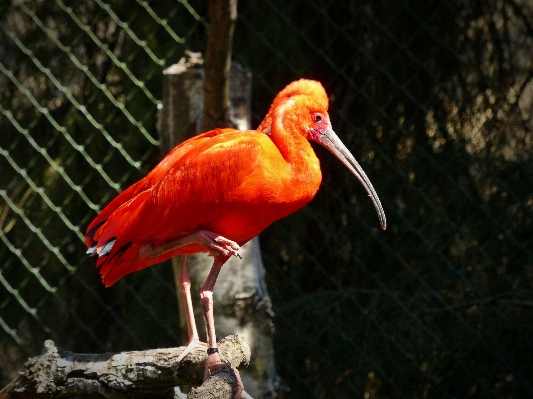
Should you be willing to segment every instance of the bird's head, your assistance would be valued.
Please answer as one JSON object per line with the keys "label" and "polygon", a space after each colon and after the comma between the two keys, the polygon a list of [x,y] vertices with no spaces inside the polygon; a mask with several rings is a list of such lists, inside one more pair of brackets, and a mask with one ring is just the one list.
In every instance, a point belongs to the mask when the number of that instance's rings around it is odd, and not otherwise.
{"label": "bird's head", "polygon": [[303,95],[297,95],[287,100],[284,104],[280,105],[274,114],[274,118],[273,123],[282,123],[284,128],[288,128],[293,131],[297,131],[310,141],[316,142],[328,149],[335,157],[339,159],[362,184],[371,198],[376,209],[381,226],[385,231],[386,227],[386,217],[378,196],[366,174],[350,152],[338,137],[332,128],[331,122],[327,110],[327,105],[321,104],[316,101],[311,97]]}
{"label": "bird's head", "polygon": [[319,104],[319,106],[327,110],[329,105],[329,101],[328,96],[324,88],[320,82],[314,80],[304,79],[300,79],[289,84],[281,91],[278,94],[274,99],[271,108],[275,108],[285,101],[292,97],[299,95],[305,95],[311,98]]}
{"label": "bird's head", "polygon": [[288,100],[299,95],[305,95],[313,99],[323,108],[327,110],[329,102],[328,95],[320,82],[307,79],[300,79],[289,84],[277,94],[272,103],[267,114],[257,129],[257,130],[262,131],[270,128],[274,111],[281,105]]}

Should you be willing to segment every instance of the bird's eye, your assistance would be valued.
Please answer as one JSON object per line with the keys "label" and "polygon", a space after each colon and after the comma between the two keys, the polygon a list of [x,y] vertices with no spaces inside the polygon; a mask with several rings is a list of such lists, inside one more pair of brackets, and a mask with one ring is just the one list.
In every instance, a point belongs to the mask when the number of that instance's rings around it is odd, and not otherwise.
{"label": "bird's eye", "polygon": [[323,119],[322,115],[318,114],[315,114],[313,118],[315,123],[323,122],[322,121]]}

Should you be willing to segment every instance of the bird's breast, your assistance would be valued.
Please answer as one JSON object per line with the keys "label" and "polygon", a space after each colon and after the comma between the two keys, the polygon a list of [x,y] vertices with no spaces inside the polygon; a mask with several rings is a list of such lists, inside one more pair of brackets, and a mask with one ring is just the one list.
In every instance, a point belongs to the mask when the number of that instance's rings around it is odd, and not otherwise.
{"label": "bird's breast", "polygon": [[277,168],[277,172],[273,174],[273,170],[270,166],[262,170],[259,166],[254,173],[241,186],[225,199],[223,207],[224,209],[213,222],[211,226],[206,226],[216,232],[241,244],[257,235],[274,222],[297,211],[307,204],[315,195],[321,183],[321,174],[318,159],[303,170],[294,170],[290,168]]}

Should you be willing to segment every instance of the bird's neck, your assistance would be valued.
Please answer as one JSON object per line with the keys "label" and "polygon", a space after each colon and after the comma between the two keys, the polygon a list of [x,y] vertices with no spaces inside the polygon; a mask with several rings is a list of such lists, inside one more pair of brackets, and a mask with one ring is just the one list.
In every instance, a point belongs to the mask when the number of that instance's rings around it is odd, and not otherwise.
{"label": "bird's neck", "polygon": [[313,149],[307,139],[293,129],[276,125],[272,126],[271,138],[285,160],[291,168],[295,178],[299,180],[304,180],[313,185],[320,185],[321,179],[321,174],[319,162]]}

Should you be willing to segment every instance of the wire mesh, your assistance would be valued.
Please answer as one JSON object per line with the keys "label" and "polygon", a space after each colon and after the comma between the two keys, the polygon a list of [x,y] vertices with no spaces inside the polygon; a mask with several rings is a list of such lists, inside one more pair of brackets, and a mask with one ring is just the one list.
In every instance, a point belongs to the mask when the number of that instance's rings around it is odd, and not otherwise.
{"label": "wire mesh", "polygon": [[[254,77],[254,116],[258,124],[274,96],[286,83],[301,77],[320,79],[330,95],[330,113],[334,128],[368,173],[386,209],[389,228],[382,233],[366,192],[325,152],[316,148],[323,170],[323,186],[313,201],[301,211],[273,225],[260,237],[275,314],[277,367],[291,398],[529,397],[533,392],[531,362],[533,327],[532,187],[533,63],[529,53],[533,43],[533,6],[525,0],[447,1],[261,1],[240,3],[233,57],[251,69]],[[128,276],[107,290],[102,286],[92,261],[86,258],[82,237],[89,220],[119,191],[138,179],[157,162],[156,110],[161,98],[162,70],[179,59],[185,49],[203,51],[207,26],[205,1],[42,1],[0,2],[0,348],[0,370],[4,384],[13,378],[26,358],[40,353],[44,339],[50,338],[72,351],[94,352],[140,349],[177,344],[178,319],[170,268],[163,264]]]}

